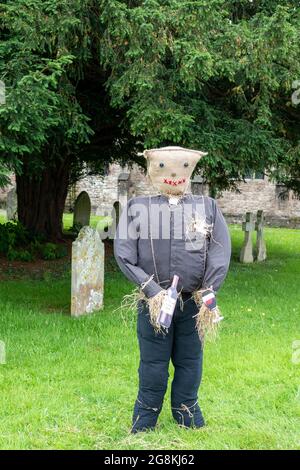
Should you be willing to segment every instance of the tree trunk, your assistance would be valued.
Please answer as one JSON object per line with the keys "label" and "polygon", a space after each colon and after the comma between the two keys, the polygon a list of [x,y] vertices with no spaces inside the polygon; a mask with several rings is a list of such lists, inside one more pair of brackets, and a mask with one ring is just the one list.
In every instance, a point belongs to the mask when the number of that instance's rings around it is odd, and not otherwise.
{"label": "tree trunk", "polygon": [[45,236],[47,240],[56,241],[63,241],[62,221],[65,202],[67,195],[69,181],[70,163],[69,158],[55,162],[40,172],[40,174],[32,176],[30,170],[25,161],[22,170],[22,174],[16,176],[18,207],[18,220],[33,234],[37,234]]}

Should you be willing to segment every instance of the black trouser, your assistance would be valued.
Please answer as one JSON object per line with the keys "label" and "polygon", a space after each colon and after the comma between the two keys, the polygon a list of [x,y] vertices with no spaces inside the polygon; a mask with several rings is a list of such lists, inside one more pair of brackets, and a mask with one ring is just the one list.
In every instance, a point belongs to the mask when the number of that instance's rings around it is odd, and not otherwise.
{"label": "black trouser", "polygon": [[203,427],[204,421],[197,400],[197,396],[202,374],[202,352],[201,343],[195,325],[195,318],[198,308],[190,295],[182,295],[183,305],[178,298],[171,326],[166,334],[155,332],[149,320],[149,313],[147,305],[144,301],[140,301],[138,307],[138,318],[137,329],[140,351],[139,380],[139,390],[134,409],[132,432],[140,431],[154,428],[161,410],[165,393],[167,388],[169,363],[171,359],[175,369],[172,385],[171,398],[172,413],[178,424],[188,427]]}

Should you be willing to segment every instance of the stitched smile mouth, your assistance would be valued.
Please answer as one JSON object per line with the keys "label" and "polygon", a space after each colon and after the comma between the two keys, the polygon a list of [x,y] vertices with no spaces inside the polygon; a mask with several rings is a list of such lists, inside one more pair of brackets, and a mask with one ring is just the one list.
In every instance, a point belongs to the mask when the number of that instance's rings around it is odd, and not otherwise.
{"label": "stitched smile mouth", "polygon": [[186,179],[184,178],[177,180],[173,180],[165,178],[164,179],[164,183],[172,186],[177,186],[186,182]]}

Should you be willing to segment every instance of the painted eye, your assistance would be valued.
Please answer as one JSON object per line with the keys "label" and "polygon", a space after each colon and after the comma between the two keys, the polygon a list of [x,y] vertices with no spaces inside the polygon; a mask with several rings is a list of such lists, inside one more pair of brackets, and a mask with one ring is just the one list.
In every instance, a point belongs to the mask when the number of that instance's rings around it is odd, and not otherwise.
{"label": "painted eye", "polygon": [[164,167],[164,163],[162,162],[161,161],[159,165],[162,169]]}
{"label": "painted eye", "polygon": [[188,161],[187,163],[186,161],[184,164],[184,167],[188,167],[189,165]]}

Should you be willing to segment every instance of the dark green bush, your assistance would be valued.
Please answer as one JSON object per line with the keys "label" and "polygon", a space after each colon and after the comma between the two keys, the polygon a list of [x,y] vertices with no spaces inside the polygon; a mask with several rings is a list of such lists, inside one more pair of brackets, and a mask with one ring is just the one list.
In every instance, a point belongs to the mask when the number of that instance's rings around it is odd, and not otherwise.
{"label": "dark green bush", "polygon": [[75,235],[77,237],[80,231],[83,227],[84,226],[80,223],[75,223],[77,224],[73,224],[73,225],[68,231]]}
{"label": "dark green bush", "polygon": [[63,245],[56,245],[56,258],[59,259],[64,257],[67,256],[67,248]]}
{"label": "dark green bush", "polygon": [[10,261],[33,261],[36,257],[48,260],[53,260],[61,258],[67,255],[67,248],[63,245],[51,243],[45,243],[44,237],[33,236],[25,229],[21,223],[17,222],[8,222],[4,224],[0,224],[0,254],[5,255]]}
{"label": "dark green bush", "polygon": [[41,257],[46,260],[52,260],[56,259],[56,245],[52,243],[46,243],[45,245],[41,245]]}
{"label": "dark green bush", "polygon": [[7,254],[9,251],[18,247],[26,247],[30,242],[30,236],[29,232],[25,229],[21,223],[17,222],[8,222],[4,224],[0,224],[0,253]]}
{"label": "dark green bush", "polygon": [[16,250],[11,248],[8,252],[7,254],[7,258],[11,261],[16,261],[14,260],[29,262],[34,260],[34,258],[33,254],[29,251],[25,249],[24,250],[22,249]]}
{"label": "dark green bush", "polygon": [[42,259],[48,260],[52,260],[61,258],[67,255],[67,251],[65,246],[52,243],[47,243],[45,244],[40,244],[39,252]]}

